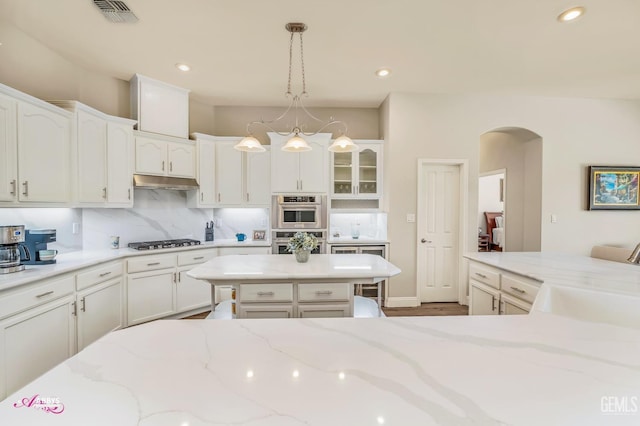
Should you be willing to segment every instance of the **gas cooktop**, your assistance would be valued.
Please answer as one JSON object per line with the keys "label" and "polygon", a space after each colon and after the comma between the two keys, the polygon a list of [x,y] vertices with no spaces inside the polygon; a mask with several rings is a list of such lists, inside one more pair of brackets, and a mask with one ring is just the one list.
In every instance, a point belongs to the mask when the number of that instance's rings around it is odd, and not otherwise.
{"label": "gas cooktop", "polygon": [[198,245],[202,244],[199,240],[187,239],[174,239],[172,240],[149,241],[141,242],[133,242],[128,244],[128,247],[138,250],[149,250],[167,248],[182,247]]}

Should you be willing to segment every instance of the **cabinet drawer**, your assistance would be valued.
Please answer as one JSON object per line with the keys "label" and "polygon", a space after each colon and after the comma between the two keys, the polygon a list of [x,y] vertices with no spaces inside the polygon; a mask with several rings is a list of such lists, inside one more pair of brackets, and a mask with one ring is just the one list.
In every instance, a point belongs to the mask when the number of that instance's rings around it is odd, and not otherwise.
{"label": "cabinet drawer", "polygon": [[65,295],[73,293],[75,282],[73,275],[69,275],[62,278],[47,280],[38,284],[25,286],[25,289],[20,289],[7,295],[0,296],[0,319],[61,297]]}
{"label": "cabinet drawer", "polygon": [[182,266],[203,263],[215,257],[217,249],[212,249],[210,250],[206,250],[190,251],[183,253],[179,253],[177,257],[178,266]]}
{"label": "cabinet drawer", "polygon": [[138,258],[127,260],[127,269],[128,273],[157,270],[162,269],[171,268],[176,266],[176,255],[166,255],[162,256],[143,256]]}
{"label": "cabinet drawer", "polygon": [[293,302],[293,285],[290,283],[284,283],[282,284],[240,284],[239,299],[242,302]]}
{"label": "cabinet drawer", "polygon": [[348,304],[336,304],[334,305],[325,304],[321,305],[306,305],[298,307],[297,318],[329,318],[352,317]]}
{"label": "cabinet drawer", "polygon": [[533,303],[539,289],[540,284],[535,285],[535,282],[530,281],[525,278],[521,278],[510,274],[502,274],[502,291],[530,303]]}
{"label": "cabinet drawer", "polygon": [[472,262],[469,266],[469,279],[473,279],[488,285],[497,289],[500,289],[500,273],[492,268],[486,266],[482,266],[476,263]]}
{"label": "cabinet drawer", "polygon": [[105,281],[122,275],[122,263],[120,262],[115,263],[91,269],[77,274],[76,282],[77,290],[80,290]]}
{"label": "cabinet drawer", "polygon": [[330,283],[328,284],[325,283],[321,284],[298,284],[298,301],[303,302],[343,301],[348,301],[350,293],[348,283]]}

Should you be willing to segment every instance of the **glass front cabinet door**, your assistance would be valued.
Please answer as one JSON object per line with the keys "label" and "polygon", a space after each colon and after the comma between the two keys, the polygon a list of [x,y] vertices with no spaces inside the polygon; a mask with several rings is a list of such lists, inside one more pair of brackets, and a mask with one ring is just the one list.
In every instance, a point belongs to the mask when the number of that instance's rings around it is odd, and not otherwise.
{"label": "glass front cabinet door", "polygon": [[340,153],[332,153],[331,160],[332,181],[331,194],[331,198],[360,199],[375,199],[380,198],[382,189],[382,141],[365,141],[358,140],[353,141],[360,146],[360,150],[356,152]]}

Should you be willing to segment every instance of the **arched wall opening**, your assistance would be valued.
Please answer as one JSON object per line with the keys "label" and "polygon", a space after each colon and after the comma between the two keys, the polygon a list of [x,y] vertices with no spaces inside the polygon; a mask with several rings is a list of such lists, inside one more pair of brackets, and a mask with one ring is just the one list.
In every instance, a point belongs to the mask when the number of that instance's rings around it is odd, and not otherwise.
{"label": "arched wall opening", "polygon": [[[503,202],[504,216],[503,224],[504,228],[504,243],[505,251],[541,251],[541,237],[542,171],[542,137],[529,129],[510,127],[504,127],[491,130],[481,135],[479,143],[479,176],[489,175],[499,170],[504,172]],[[484,211],[478,211],[479,227],[483,229]],[[479,200],[478,206],[484,206],[483,201]]]}

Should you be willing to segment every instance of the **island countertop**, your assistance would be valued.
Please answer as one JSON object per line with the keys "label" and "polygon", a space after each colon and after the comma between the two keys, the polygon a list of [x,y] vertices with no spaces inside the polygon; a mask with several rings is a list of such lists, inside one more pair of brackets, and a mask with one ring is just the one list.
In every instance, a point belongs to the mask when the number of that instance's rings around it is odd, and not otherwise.
{"label": "island countertop", "polygon": [[227,282],[232,281],[258,282],[269,280],[296,279],[300,280],[319,279],[325,280],[338,279],[369,279],[373,281],[390,277],[400,273],[400,269],[379,256],[367,254],[314,254],[309,257],[309,261],[304,263],[298,263],[293,255],[230,255],[216,257],[188,271],[187,275],[200,280]]}
{"label": "island countertop", "polygon": [[[458,425],[636,425],[640,423],[640,330],[573,319],[542,313],[522,316],[351,318],[243,320],[161,320],[113,332],[0,402],[0,417],[6,425],[84,426],[143,425],[249,425],[272,426],[306,425],[371,426],[380,424],[397,426]],[[59,414],[38,409],[30,402],[35,395],[52,400],[47,407]]]}

